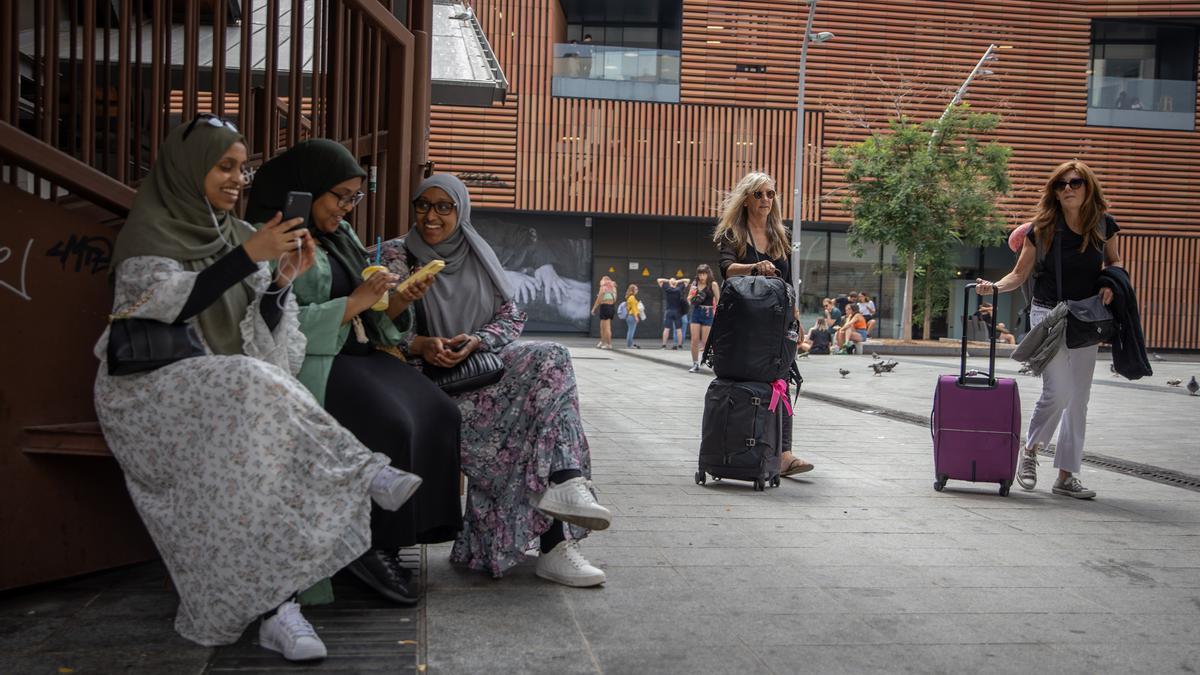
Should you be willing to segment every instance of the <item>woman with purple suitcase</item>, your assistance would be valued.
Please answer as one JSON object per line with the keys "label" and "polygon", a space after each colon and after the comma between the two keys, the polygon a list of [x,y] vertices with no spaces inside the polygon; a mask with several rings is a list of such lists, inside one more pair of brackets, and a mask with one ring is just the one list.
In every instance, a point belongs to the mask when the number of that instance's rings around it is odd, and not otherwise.
{"label": "woman with purple suitcase", "polygon": [[[1097,285],[1103,268],[1122,265],[1116,246],[1116,234],[1120,229],[1107,212],[1108,205],[1093,172],[1083,162],[1071,161],[1058,165],[1045,185],[1037,213],[1023,243],[1015,269],[994,284],[979,278],[976,288],[980,295],[1016,290],[1033,273],[1033,295],[1029,324],[1032,330],[1044,321],[1066,320],[1064,311],[1054,311],[1062,301],[1081,300],[1097,295],[1105,306],[1112,301],[1112,289]],[[1037,448],[1049,442],[1057,426],[1059,434],[1053,463],[1059,473],[1051,491],[1055,494],[1088,500],[1096,494],[1079,482],[1086,428],[1086,417],[1098,345],[1070,348],[1064,343],[1040,365],[1043,388],[1029,424],[1016,481],[1028,491],[1036,486]]]}

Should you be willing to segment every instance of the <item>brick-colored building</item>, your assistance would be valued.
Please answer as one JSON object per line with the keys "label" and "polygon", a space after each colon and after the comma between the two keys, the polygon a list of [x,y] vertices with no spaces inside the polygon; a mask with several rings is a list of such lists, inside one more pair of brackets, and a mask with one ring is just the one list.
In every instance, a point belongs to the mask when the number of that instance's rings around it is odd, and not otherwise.
{"label": "brick-colored building", "polygon": [[[784,215],[791,216],[799,45],[809,4],[801,1],[684,0],[639,2],[586,0],[477,0],[472,6],[511,84],[508,99],[490,108],[433,107],[429,158],[471,184],[479,226],[499,239],[513,273],[529,275],[548,263],[580,283],[577,294],[588,307],[599,276],[607,273],[621,284],[692,272],[698,262],[716,262],[707,240],[722,192],[748,170],[764,169],[778,179]],[[819,0],[813,30],[835,32],[834,40],[809,47],[803,204],[804,301],[808,307],[820,296],[864,288],[878,296],[884,334],[895,332],[901,282],[887,265],[891,254],[875,250],[858,259],[847,250],[839,171],[827,162],[827,149],[860,139],[895,113],[898,96],[906,113],[917,119],[936,118],[990,43],[1003,47],[965,98],[975,109],[1003,115],[996,139],[1012,147],[1012,192],[1002,204],[1014,224],[1028,219],[1049,169],[1065,159],[1082,158],[1098,172],[1123,232],[1121,251],[1139,289],[1149,347],[1200,350],[1200,228],[1195,219],[1200,142],[1196,129],[1196,70],[1200,2],[1018,0],[943,1]],[[587,330],[586,313],[540,302],[528,303],[537,327]],[[1013,263],[1006,249],[962,251],[963,275],[999,276]],[[652,311],[645,337],[657,330],[658,292],[642,292]]]}

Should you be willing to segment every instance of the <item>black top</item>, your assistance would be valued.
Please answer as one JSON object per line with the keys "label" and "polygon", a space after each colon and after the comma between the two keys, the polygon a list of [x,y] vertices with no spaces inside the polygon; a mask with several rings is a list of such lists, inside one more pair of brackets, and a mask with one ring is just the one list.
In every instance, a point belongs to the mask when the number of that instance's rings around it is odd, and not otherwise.
{"label": "black top", "polygon": [[663,307],[665,311],[678,313],[682,302],[682,289],[678,286],[673,287],[669,285],[663,285],[662,288],[664,296],[663,303]]}
{"label": "black top", "polygon": [[754,264],[761,261],[770,260],[777,270],[779,276],[790,283],[791,279],[790,268],[790,261],[787,255],[771,260],[768,255],[757,250],[752,243],[747,245],[745,253],[739,257],[733,244],[726,239],[718,243],[719,261],[719,266],[723,277],[728,278],[727,270],[730,265],[735,263],[742,264]]}
{"label": "black top", "polygon": [[694,306],[698,306],[702,307],[706,306],[711,307],[713,304],[714,296],[712,290],[711,282],[702,288],[693,283],[697,290],[696,294],[690,298],[690,303]]}
{"label": "black top", "polygon": [[[1062,274],[1062,284],[1063,298],[1058,297],[1056,275],[1057,258],[1053,243],[1034,273],[1034,300],[1040,305],[1051,306],[1062,300],[1081,300],[1097,294],[1097,284],[1104,261],[1103,248],[1090,247],[1081,253],[1079,249],[1084,238],[1072,231],[1061,219],[1057,225],[1056,237],[1061,238]],[[1121,229],[1112,217],[1105,214],[1105,230],[1103,234],[1106,241]],[[1027,238],[1036,246],[1037,240],[1031,227]]]}
{"label": "black top", "polygon": [[[180,323],[200,313],[219,298],[227,290],[258,270],[257,266],[245,251],[243,246],[239,245],[208,267],[198,273],[193,288],[174,322]],[[268,292],[259,304],[260,314],[270,330],[274,330],[282,316],[282,308],[287,296],[287,290],[280,294],[273,280],[268,288]]]}
{"label": "black top", "polygon": [[809,332],[809,340],[814,348],[824,348],[829,346],[831,339],[828,329],[813,328]]}

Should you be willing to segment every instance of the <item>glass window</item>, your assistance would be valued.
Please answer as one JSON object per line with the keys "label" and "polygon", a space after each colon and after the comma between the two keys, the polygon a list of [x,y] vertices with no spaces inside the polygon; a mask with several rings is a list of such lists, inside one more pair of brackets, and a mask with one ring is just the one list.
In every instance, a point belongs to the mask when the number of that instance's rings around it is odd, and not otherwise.
{"label": "glass window", "polygon": [[[829,293],[828,297],[835,298],[846,295],[851,291],[867,293],[876,304],[877,314],[881,303],[880,294],[881,286],[879,245],[867,245],[864,249],[862,256],[856,256],[849,248],[848,235],[844,233],[830,233],[829,271],[828,275]],[[872,334],[878,335],[879,323],[877,322]]]}
{"label": "glass window", "polygon": [[1195,130],[1197,27],[1163,22],[1112,20],[1093,21],[1087,121],[1089,125],[1160,129]]}
{"label": "glass window", "polygon": [[822,300],[828,296],[829,267],[827,258],[828,242],[828,232],[820,232],[802,231],[798,270],[801,282],[800,291],[800,306],[802,326],[806,329],[813,327],[817,317],[821,316]]}

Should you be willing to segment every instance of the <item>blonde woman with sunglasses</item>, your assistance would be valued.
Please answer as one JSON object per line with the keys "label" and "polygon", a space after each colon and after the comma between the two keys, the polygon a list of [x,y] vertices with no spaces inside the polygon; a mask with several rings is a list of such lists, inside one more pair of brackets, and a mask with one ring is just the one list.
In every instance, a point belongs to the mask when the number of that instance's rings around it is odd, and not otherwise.
{"label": "blonde woman with sunglasses", "polygon": [[[791,282],[789,234],[783,224],[775,183],[771,175],[755,172],[744,176],[725,197],[713,238],[718,248],[721,272],[725,278],[744,275],[777,276]],[[794,456],[791,449],[792,419],[789,415],[784,426],[784,452],[781,458],[781,477],[810,471],[814,468],[812,464]]]}

